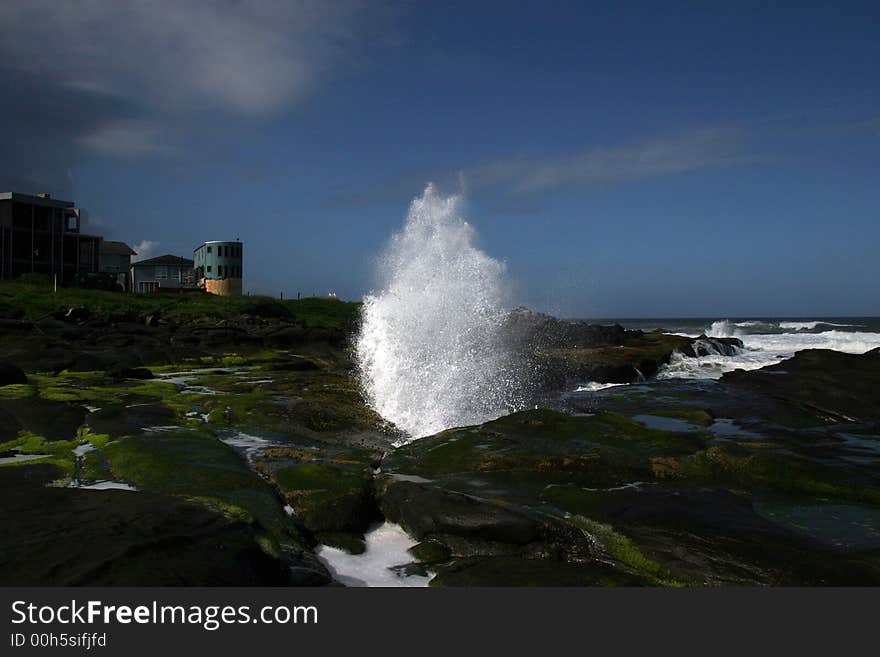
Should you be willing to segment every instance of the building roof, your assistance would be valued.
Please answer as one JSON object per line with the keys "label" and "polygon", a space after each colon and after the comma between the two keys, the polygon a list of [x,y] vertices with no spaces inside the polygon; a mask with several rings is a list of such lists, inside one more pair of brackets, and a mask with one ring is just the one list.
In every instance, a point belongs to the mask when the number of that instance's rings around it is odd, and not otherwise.
{"label": "building roof", "polygon": [[202,242],[199,246],[195,247],[194,251],[206,245],[223,244],[242,244],[240,239],[237,238],[233,240],[211,240]]}
{"label": "building roof", "polygon": [[43,196],[24,194],[12,192],[0,192],[0,200],[11,200],[15,202],[27,203],[27,204],[44,206],[68,209],[75,208],[75,203],[70,201],[66,201],[58,199],[54,199],[48,196]]}
{"label": "building roof", "polygon": [[193,267],[194,263],[193,260],[169,254],[168,254],[132,263],[132,266],[149,265],[177,265]]}
{"label": "building roof", "polygon": [[101,245],[100,253],[107,254],[127,256],[132,255],[138,255],[130,246],[123,242],[104,240]]}

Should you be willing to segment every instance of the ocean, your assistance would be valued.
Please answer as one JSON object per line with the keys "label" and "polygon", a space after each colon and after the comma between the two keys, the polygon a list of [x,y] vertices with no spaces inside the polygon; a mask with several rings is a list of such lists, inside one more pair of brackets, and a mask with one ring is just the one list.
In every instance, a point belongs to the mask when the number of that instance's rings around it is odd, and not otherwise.
{"label": "ocean", "polygon": [[718,378],[725,372],[737,369],[756,369],[777,363],[804,349],[830,349],[843,352],[860,354],[880,346],[880,317],[830,317],[766,318],[732,318],[728,319],[702,318],[600,319],[585,320],[603,324],[618,323],[626,328],[646,331],[659,330],[694,337],[704,334],[711,337],[737,337],[743,341],[745,347],[733,356],[712,355],[698,358],[674,357],[657,375],[658,379],[693,379]]}

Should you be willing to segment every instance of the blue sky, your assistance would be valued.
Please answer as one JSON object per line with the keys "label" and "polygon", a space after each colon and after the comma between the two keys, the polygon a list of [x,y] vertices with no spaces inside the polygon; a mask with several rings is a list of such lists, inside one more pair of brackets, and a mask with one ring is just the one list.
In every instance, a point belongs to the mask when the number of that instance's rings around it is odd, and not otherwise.
{"label": "blue sky", "polygon": [[[880,315],[880,77],[880,7],[876,3],[772,6],[744,3],[453,2],[385,4],[374,2],[57,2],[12,0],[0,7],[0,18],[14,36],[0,44],[0,85],[11,102],[0,109],[6,135],[0,142],[0,187],[68,196],[89,212],[89,230],[145,247],[144,252],[188,255],[201,240],[241,238],[246,246],[246,289],[270,294],[327,293],[357,299],[374,285],[373,260],[429,180],[451,192],[465,190],[467,213],[486,252],[507,262],[517,302],[566,316]],[[49,46],[36,37],[49,27],[62,37]]]}

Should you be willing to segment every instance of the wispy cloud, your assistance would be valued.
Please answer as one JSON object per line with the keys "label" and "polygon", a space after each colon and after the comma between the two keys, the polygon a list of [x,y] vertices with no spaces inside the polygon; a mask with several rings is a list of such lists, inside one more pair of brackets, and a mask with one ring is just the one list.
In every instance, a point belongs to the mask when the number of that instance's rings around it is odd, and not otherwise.
{"label": "wispy cloud", "polygon": [[592,148],[566,155],[540,158],[524,156],[496,160],[462,170],[470,189],[498,188],[508,191],[522,193],[538,192],[616,183],[739,164],[752,159],[745,151],[742,132],[731,128],[704,128],[669,137],[622,145]]}
{"label": "wispy cloud", "polygon": [[149,122],[140,120],[112,120],[95,127],[95,129],[76,138],[78,143],[100,154],[118,157],[128,157],[148,155],[170,154],[175,150],[164,144],[161,136],[159,127]]}
{"label": "wispy cloud", "polygon": [[761,158],[750,150],[747,130],[730,126],[717,126],[688,130],[670,136],[608,146],[597,146],[562,155],[546,156],[522,155],[492,159],[478,163],[465,164],[453,170],[412,173],[384,181],[367,190],[342,191],[329,202],[333,205],[398,202],[415,194],[430,180],[446,191],[464,191],[471,195],[497,194],[506,197],[514,194],[522,204],[526,196],[537,198],[543,193],[555,191],[582,191],[597,187],[702,170],[731,166],[757,161]]}

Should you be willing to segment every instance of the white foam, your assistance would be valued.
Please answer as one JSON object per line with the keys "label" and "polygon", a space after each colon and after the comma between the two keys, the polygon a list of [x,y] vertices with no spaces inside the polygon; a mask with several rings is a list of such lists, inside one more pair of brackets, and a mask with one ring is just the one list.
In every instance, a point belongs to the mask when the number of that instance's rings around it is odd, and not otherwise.
{"label": "white foam", "polygon": [[97,450],[95,446],[89,442],[87,442],[78,446],[72,450],[75,456],[80,457],[84,456],[86,453]]}
{"label": "white foam", "polygon": [[139,489],[129,484],[123,482],[109,481],[100,481],[92,484],[72,486],[79,489],[88,490],[113,490],[136,491]]}
{"label": "white foam", "polygon": [[814,330],[819,326],[848,327],[862,327],[865,325],[851,324],[837,323],[822,321],[810,321],[808,322],[779,322],[779,328],[786,330],[793,330],[797,331],[804,330]]}
{"label": "white foam", "polygon": [[578,386],[574,392],[593,392],[616,386],[622,385],[626,385],[628,384],[612,383],[588,382]]}
{"label": "white foam", "polygon": [[324,545],[319,546],[316,551],[317,556],[328,568],[337,580],[347,586],[358,587],[425,587],[431,578],[418,575],[405,576],[390,569],[394,567],[412,563],[416,559],[406,551],[417,543],[399,526],[385,521],[365,534],[366,551],[359,555],[352,555],[340,549]]}
{"label": "white foam", "polygon": [[477,424],[499,417],[518,405],[520,381],[510,366],[511,355],[500,340],[500,328],[505,318],[504,265],[474,246],[474,229],[461,217],[459,196],[441,197],[430,185],[421,197],[413,201],[403,230],[395,235],[379,263],[384,288],[364,300],[362,324],[355,346],[362,384],[369,402],[378,413],[414,438],[429,435],[451,427]]}
{"label": "white foam", "polygon": [[228,433],[221,434],[219,437],[222,442],[244,453],[246,459],[249,463],[253,463],[254,459],[266,448],[277,444],[276,442],[268,439],[238,431],[230,434]]}
{"label": "white foam", "polygon": [[[817,333],[739,334],[745,347],[732,356],[709,355],[697,358],[691,358],[675,353],[668,364],[663,367],[657,375],[658,379],[679,378],[693,379],[704,378],[719,378],[723,373],[737,369],[752,370],[775,364],[791,357],[798,351],[806,349],[828,349],[847,353],[860,354],[880,346],[880,333],[839,331],[839,329]],[[715,322],[713,327],[721,323]]]}

